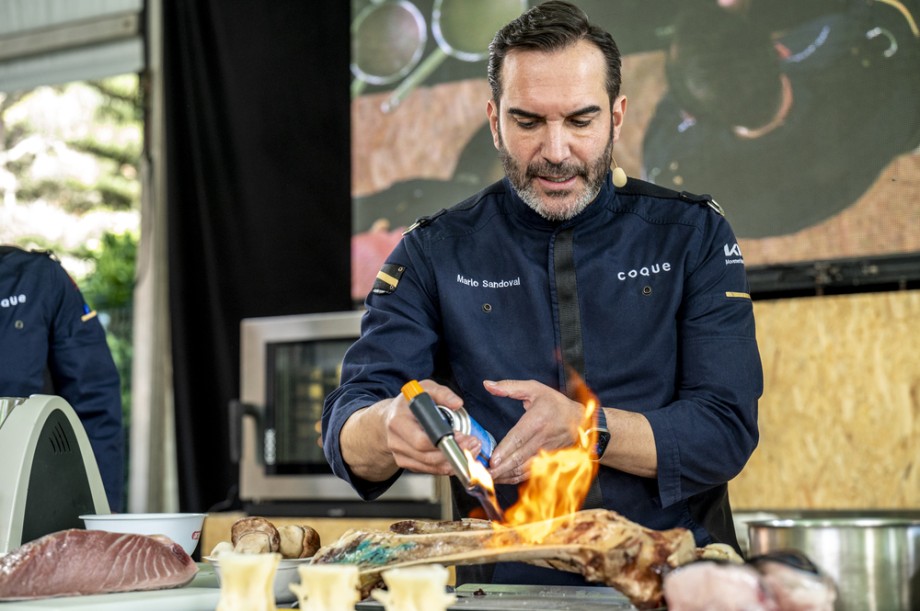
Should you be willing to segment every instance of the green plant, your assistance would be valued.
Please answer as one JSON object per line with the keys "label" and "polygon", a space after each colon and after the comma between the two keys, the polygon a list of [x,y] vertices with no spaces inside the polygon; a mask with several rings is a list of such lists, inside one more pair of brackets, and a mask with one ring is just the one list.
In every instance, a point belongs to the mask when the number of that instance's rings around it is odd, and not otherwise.
{"label": "green plant", "polygon": [[87,302],[98,311],[106,331],[108,343],[121,378],[123,419],[127,425],[130,419],[131,396],[130,385],[133,350],[132,328],[133,296],[138,238],[134,232],[115,233],[106,231],[96,245],[79,249],[74,255],[92,262],[93,271],[77,281]]}
{"label": "green plant", "polygon": [[135,267],[138,237],[134,232],[114,233],[106,230],[97,244],[81,247],[73,253],[75,256],[92,262],[93,271],[78,282],[87,301],[98,310],[107,310],[130,307],[132,301],[135,282]]}

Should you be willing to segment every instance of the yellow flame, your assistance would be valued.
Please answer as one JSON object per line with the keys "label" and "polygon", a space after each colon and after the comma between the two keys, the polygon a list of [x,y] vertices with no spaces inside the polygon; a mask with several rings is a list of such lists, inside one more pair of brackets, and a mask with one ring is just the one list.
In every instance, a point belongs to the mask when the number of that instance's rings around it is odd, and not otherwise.
{"label": "yellow flame", "polygon": [[473,457],[469,451],[464,449],[463,451],[466,458],[470,475],[470,484],[478,484],[489,491],[494,493],[494,483],[490,474],[486,468],[480,461]]}
{"label": "yellow flame", "polygon": [[[500,510],[500,506],[496,496],[494,482],[490,474],[485,466],[471,454],[468,450],[464,449],[463,452],[466,458],[468,469],[470,476],[470,485],[479,487],[486,494],[488,502],[490,502],[495,509]],[[483,511],[482,517],[488,518]]]}
{"label": "yellow flame", "polygon": [[[530,543],[540,543],[550,534],[551,519],[576,512],[580,509],[587,495],[598,468],[594,455],[596,440],[595,413],[599,406],[598,400],[577,375],[572,374],[568,387],[573,388],[572,398],[585,406],[584,416],[578,428],[577,442],[570,447],[552,451],[542,451],[530,461],[529,478],[520,486],[518,501],[505,512],[504,526],[513,528],[517,526],[542,522],[546,525],[546,529],[522,529],[517,532]],[[502,545],[501,540],[495,540],[496,545]]]}

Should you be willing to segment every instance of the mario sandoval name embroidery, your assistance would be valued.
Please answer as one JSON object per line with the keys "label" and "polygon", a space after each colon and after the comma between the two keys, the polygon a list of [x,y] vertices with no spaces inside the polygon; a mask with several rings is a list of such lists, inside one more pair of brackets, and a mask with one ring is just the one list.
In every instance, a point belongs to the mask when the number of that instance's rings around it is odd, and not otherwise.
{"label": "mario sandoval name embroidery", "polygon": [[457,282],[472,287],[495,288],[504,288],[521,285],[521,281],[519,276],[512,279],[500,280],[497,281],[484,279],[480,280],[476,280],[466,277],[461,274],[457,274]]}

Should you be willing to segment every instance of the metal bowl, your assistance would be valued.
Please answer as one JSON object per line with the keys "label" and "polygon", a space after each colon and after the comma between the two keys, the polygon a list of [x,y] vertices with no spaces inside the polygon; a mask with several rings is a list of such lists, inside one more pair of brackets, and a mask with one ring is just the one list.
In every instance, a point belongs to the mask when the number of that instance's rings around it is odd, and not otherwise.
{"label": "metal bowl", "polygon": [[748,522],[751,555],[755,555],[782,549],[795,549],[804,553],[821,569],[834,579],[839,588],[835,611],[884,611],[897,609],[920,610],[920,515],[907,517],[819,517],[780,519]]}

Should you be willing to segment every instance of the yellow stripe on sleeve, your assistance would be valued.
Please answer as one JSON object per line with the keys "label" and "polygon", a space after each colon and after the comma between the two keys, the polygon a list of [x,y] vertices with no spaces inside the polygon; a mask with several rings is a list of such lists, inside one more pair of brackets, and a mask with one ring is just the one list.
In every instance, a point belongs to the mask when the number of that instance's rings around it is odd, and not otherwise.
{"label": "yellow stripe on sleeve", "polygon": [[376,277],[381,280],[385,282],[394,288],[398,285],[399,280],[396,278],[382,271],[379,271]]}

